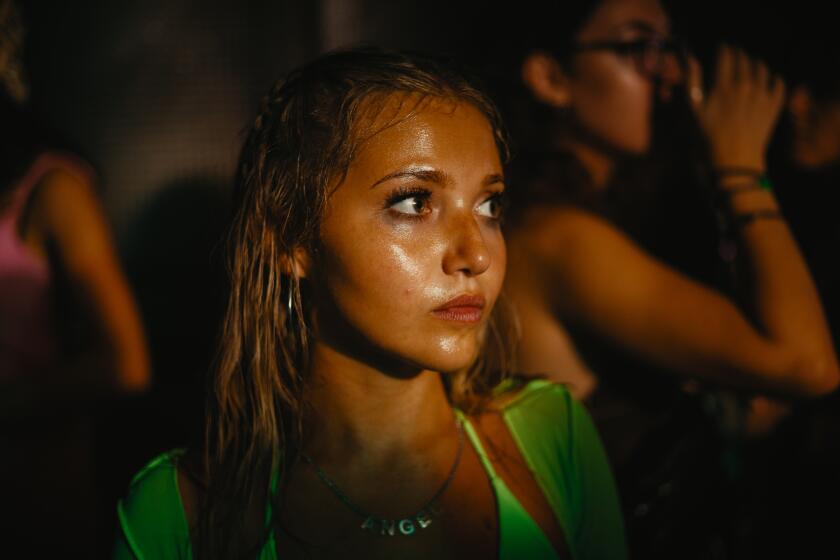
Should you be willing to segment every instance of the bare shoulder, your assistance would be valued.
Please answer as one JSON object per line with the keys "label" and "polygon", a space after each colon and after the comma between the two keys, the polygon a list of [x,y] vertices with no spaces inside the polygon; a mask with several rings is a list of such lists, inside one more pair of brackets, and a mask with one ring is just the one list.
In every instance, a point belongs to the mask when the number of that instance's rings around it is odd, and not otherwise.
{"label": "bare shoulder", "polygon": [[87,176],[67,168],[56,166],[47,171],[40,179],[34,191],[30,209],[30,221],[33,226],[49,235],[76,237],[80,231],[97,230],[105,225],[106,219],[93,183]]}
{"label": "bare shoulder", "polygon": [[626,239],[625,235],[614,225],[605,218],[587,210],[571,206],[553,206],[529,210],[523,226],[514,230],[511,235],[514,243],[526,245],[533,252],[545,255],[555,255],[582,243],[596,247],[601,238]]}
{"label": "bare shoulder", "polygon": [[539,284],[553,296],[562,291],[585,290],[601,286],[603,278],[610,278],[618,265],[636,270],[651,259],[632,239],[616,226],[603,217],[582,209],[566,206],[532,210],[528,216],[527,225],[512,232],[509,243],[512,258],[526,259],[530,271],[543,279]]}
{"label": "bare shoulder", "polygon": [[[676,271],[650,254],[626,233],[603,217],[581,209],[565,207],[546,210],[517,243],[527,248],[534,273],[541,278],[540,286],[547,302],[555,309],[590,323],[624,317],[628,319],[647,316],[644,312],[665,293],[683,286],[686,280]],[[637,330],[641,325],[633,323],[632,328]]]}
{"label": "bare shoulder", "polygon": [[94,183],[82,174],[61,166],[55,166],[44,174],[38,185],[32,209],[33,223],[45,238],[53,241],[66,267],[74,272],[76,277],[88,277],[102,270],[101,263],[108,262],[108,271],[115,267],[113,236],[108,219],[97,194]]}
{"label": "bare shoulder", "polygon": [[45,212],[61,211],[75,213],[78,209],[93,206],[98,207],[98,198],[93,183],[87,178],[70,170],[60,167],[56,167],[45,173],[39,182],[34,203]]}

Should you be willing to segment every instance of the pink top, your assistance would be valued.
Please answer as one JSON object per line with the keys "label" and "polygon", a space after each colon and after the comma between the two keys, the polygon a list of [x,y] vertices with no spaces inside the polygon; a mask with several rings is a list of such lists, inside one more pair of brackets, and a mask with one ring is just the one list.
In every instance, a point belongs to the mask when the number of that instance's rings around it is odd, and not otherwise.
{"label": "pink top", "polygon": [[85,163],[70,155],[52,152],[46,152],[37,157],[18,184],[10,191],[10,196],[0,210],[0,379],[7,379],[46,370],[53,364],[57,352],[52,313],[51,274],[48,261],[35,254],[25,245],[20,237],[20,220],[34,190],[48,172],[59,169],[73,174],[86,181],[93,180],[92,171]]}

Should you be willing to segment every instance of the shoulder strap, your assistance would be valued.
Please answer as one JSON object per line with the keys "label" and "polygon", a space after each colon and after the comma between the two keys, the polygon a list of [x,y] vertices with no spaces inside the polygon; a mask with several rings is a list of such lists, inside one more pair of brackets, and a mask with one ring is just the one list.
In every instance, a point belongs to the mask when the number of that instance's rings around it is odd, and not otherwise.
{"label": "shoulder strap", "polygon": [[465,414],[459,410],[455,409],[456,414],[464,427],[472,445],[479,456],[483,466],[492,480],[498,479],[494,468],[485,451],[480,439],[472,425]]}
{"label": "shoulder strap", "polygon": [[5,212],[16,225],[27,210],[31,195],[36,188],[41,182],[45,175],[56,169],[60,169],[75,176],[82,181],[91,182],[95,181],[95,174],[90,166],[85,162],[69,153],[57,152],[44,152],[34,158],[26,171],[17,181],[17,186],[13,189],[12,198]]}

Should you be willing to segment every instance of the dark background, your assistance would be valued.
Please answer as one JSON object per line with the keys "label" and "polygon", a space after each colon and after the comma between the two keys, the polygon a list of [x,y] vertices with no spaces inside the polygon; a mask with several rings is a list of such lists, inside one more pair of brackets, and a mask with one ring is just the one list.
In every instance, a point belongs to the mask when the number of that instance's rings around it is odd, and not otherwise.
{"label": "dark background", "polygon": [[[227,197],[243,131],[253,116],[262,93],[283,73],[329,49],[363,43],[474,56],[491,50],[519,31],[506,28],[505,19],[522,4],[508,1],[490,13],[490,2],[358,0],[267,1],[175,0],[75,0],[71,2],[31,1],[22,3],[28,31],[25,57],[33,105],[99,172],[98,188],[114,230],[122,260],[139,301],[152,352],[156,384],[150,396],[100,404],[94,413],[97,480],[101,481],[102,526],[97,529],[104,556],[112,543],[114,504],[131,477],[149,458],[166,449],[189,444],[200,435],[203,378],[210,363],[223,291],[218,245],[227,214]],[[768,61],[777,72],[791,70],[791,53],[814,36],[833,38],[837,33],[828,3],[804,2],[781,3],[669,1],[676,34],[686,39],[701,59],[708,62],[720,41],[737,44]]]}
{"label": "dark background", "polygon": [[[523,3],[501,2],[502,9],[490,11],[489,3],[456,1],[320,0],[299,1],[143,0],[78,0],[71,2],[31,0],[23,6],[29,29],[25,53],[34,106],[70,138],[97,167],[101,176],[101,192],[121,243],[128,241],[144,208],[166,187],[199,177],[210,183],[217,181],[227,187],[243,130],[255,111],[260,96],[277,77],[327,49],[363,43],[430,51],[488,51],[517,31],[505,27],[506,11],[512,12]],[[714,45],[723,40],[741,45],[781,69],[797,44],[815,35],[833,36],[838,32],[827,3],[805,2],[771,3],[736,1],[667,1],[677,34],[687,39],[701,58],[708,58]]]}

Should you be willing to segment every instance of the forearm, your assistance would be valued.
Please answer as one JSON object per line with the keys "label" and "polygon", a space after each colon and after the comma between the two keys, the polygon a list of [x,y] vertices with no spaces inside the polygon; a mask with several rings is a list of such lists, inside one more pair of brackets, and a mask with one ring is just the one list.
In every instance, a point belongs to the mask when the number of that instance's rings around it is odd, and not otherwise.
{"label": "forearm", "polygon": [[[809,393],[820,393],[831,390],[838,382],[838,367],[828,328],[816,288],[803,258],[785,220],[772,214],[780,211],[777,201],[771,192],[759,188],[735,192],[727,194],[729,208],[742,246],[744,259],[751,272],[751,294],[759,329],[775,344],[784,348],[794,361],[789,381]],[[733,188],[724,179],[721,189]],[[758,216],[750,221],[741,221],[748,216]]]}
{"label": "forearm", "polygon": [[120,276],[105,283],[94,293],[89,296],[95,300],[93,304],[96,308],[104,341],[107,345],[114,378],[114,384],[118,390],[132,391],[146,391],[151,381],[150,365],[145,335],[139,317],[139,313],[126,283]]}

